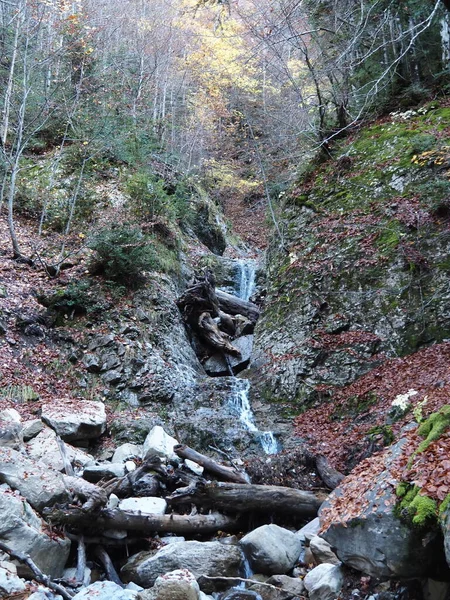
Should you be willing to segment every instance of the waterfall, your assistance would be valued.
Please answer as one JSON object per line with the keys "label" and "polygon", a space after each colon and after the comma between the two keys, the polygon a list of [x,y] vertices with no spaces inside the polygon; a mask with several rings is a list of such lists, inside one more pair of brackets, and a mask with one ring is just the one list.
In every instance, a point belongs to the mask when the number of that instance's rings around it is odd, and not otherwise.
{"label": "waterfall", "polygon": [[236,295],[247,302],[255,290],[256,260],[245,260],[241,259],[236,261],[237,273],[235,282],[236,286]]}
{"label": "waterfall", "polygon": [[241,422],[247,430],[255,434],[258,439],[265,454],[276,454],[279,450],[279,445],[271,431],[260,432],[255,423],[249,400],[250,380],[234,378],[233,387],[229,397],[229,404],[233,411],[237,413]]}

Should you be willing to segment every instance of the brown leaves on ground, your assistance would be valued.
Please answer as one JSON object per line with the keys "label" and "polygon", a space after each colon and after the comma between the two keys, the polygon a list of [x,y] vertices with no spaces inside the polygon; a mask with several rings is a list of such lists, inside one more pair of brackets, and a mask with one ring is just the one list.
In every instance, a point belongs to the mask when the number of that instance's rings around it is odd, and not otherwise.
{"label": "brown leaves on ground", "polygon": [[[325,455],[333,466],[341,471],[346,472],[356,453],[361,452],[359,459],[363,458],[368,449],[368,433],[376,427],[385,426],[389,420],[393,400],[400,394],[404,394],[411,389],[419,392],[411,398],[411,403],[415,406],[426,398],[422,411],[424,417],[438,410],[443,406],[450,403],[450,343],[442,343],[419,351],[413,355],[385,361],[380,367],[376,368],[344,388],[338,389],[321,386],[318,390],[318,395],[322,400],[318,406],[310,409],[296,418],[296,434],[304,439],[310,452]],[[403,426],[414,418],[410,411],[390,425],[396,438]],[[331,399],[325,400],[328,395],[332,395]]]}

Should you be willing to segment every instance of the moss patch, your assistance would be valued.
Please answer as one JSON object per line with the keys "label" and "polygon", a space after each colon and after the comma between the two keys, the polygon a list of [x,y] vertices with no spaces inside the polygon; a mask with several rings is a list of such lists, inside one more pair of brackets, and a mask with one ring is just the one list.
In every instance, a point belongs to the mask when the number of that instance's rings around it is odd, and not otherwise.
{"label": "moss patch", "polygon": [[417,447],[417,452],[424,452],[432,442],[436,440],[447,430],[450,425],[450,405],[446,405],[438,412],[433,414],[425,421],[421,424],[418,430],[418,434],[425,438],[423,442]]}
{"label": "moss patch", "polygon": [[415,526],[421,528],[437,526],[438,506],[436,501],[426,496],[420,495],[420,488],[408,484],[403,482],[397,488],[396,492],[402,499],[400,503],[397,507],[397,513],[399,517],[404,518]]}

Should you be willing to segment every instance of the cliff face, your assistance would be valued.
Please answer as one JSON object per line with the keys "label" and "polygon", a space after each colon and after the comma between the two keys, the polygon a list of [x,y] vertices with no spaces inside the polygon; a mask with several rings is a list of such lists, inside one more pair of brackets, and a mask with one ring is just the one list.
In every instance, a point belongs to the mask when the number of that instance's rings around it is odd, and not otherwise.
{"label": "cliff face", "polygon": [[450,229],[450,164],[449,127],[450,107],[433,103],[414,111],[392,114],[335,145],[332,159],[308,166],[284,200],[282,221],[286,249],[279,249],[279,239],[273,241],[268,257],[268,293],[264,313],[257,326],[253,370],[261,395],[267,400],[282,402],[297,409],[335,388],[349,383],[390,357],[407,355],[450,336]]}

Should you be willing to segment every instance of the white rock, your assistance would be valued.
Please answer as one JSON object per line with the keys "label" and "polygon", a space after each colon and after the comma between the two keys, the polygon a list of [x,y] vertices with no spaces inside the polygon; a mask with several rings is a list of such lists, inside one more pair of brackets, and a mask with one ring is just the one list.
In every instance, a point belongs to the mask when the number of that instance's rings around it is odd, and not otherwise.
{"label": "white rock", "polygon": [[343,583],[343,576],[341,567],[325,563],[314,568],[305,576],[304,581],[305,587],[309,593],[310,600],[334,600],[340,593]]}
{"label": "white rock", "polygon": [[105,407],[102,402],[86,401],[67,399],[54,400],[51,404],[46,404],[42,405],[42,413],[41,417],[44,422],[51,426],[64,441],[85,440],[99,437],[106,429],[106,416]]}
{"label": "white rock", "polygon": [[184,537],[180,536],[165,536],[160,538],[160,540],[164,545],[182,542],[186,541]]}
{"label": "white rock", "polygon": [[331,545],[319,536],[314,536],[310,541],[309,547],[312,553],[317,564],[326,563],[336,565],[340,565],[341,563],[332,549]]}
{"label": "white rock", "polygon": [[[64,471],[64,464],[56,439],[55,433],[50,428],[46,428],[24,446],[29,456],[34,459],[42,462],[52,469],[58,471]],[[68,459],[73,466],[85,467],[91,464],[95,464],[94,458],[89,454],[78,448],[65,443],[66,452]]]}
{"label": "white rock", "polygon": [[13,408],[8,408],[0,412],[0,420],[16,423],[21,423],[22,419],[18,411]]}
{"label": "white rock", "polygon": [[188,569],[177,569],[158,577],[152,589],[148,590],[140,596],[143,600],[198,600],[200,589],[194,575]]}
{"label": "white rock", "polygon": [[137,469],[135,461],[129,460],[125,462],[125,469],[127,473],[132,472]]}
{"label": "white rock", "polygon": [[139,498],[129,498],[122,500],[119,504],[119,509],[125,511],[144,514],[164,515],[167,507],[167,503],[163,498],[153,497],[143,497]]}
{"label": "white rock", "polygon": [[13,572],[8,569],[2,568],[0,566],[0,597],[5,597],[5,595],[10,598],[10,595],[17,594],[25,591],[26,587],[25,582],[21,579]]}
{"label": "white rock", "polygon": [[200,476],[203,475],[204,469],[204,468],[193,461],[188,459],[185,459],[184,463],[191,471]]}
{"label": "white rock", "polygon": [[116,463],[123,463],[130,459],[135,458],[140,458],[142,453],[142,445],[138,445],[130,443],[125,443],[118,447],[115,451],[111,460],[111,462]]}
{"label": "white rock", "polygon": [[134,600],[137,596],[138,592],[134,590],[120,588],[120,586],[110,581],[98,581],[83,589],[74,596],[72,600]]}
{"label": "white rock", "polygon": [[171,460],[179,460],[179,459],[173,450],[173,446],[180,444],[176,439],[167,434],[161,426],[154,426],[145,439],[143,449],[143,456],[144,460],[153,454],[156,454],[157,456]]}
{"label": "white rock", "polygon": [[108,509],[112,510],[118,507],[120,500],[117,495],[113,494],[110,494],[108,501],[107,506]]}

